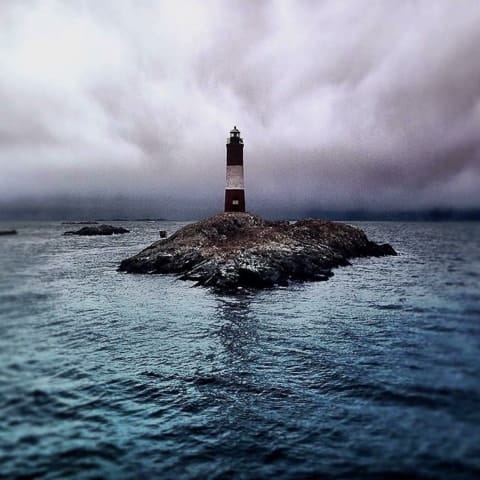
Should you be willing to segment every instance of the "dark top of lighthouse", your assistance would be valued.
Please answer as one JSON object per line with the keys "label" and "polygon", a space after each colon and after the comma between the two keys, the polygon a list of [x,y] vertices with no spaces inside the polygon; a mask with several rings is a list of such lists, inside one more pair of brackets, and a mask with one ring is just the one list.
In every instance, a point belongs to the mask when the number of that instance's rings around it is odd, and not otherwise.
{"label": "dark top of lighthouse", "polygon": [[238,143],[243,144],[243,140],[240,136],[240,132],[235,125],[234,127],[230,132],[230,137],[231,138],[227,139],[227,143],[233,144],[234,143]]}

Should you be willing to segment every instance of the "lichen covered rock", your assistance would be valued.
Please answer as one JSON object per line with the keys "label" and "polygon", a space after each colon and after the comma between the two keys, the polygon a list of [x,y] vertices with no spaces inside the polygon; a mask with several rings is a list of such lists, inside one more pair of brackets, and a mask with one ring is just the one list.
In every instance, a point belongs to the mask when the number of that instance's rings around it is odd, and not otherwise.
{"label": "lichen covered rock", "polygon": [[325,280],[332,276],[332,267],[349,264],[349,259],[355,257],[397,255],[389,244],[379,245],[369,240],[361,230],[350,225],[320,220],[304,220],[293,223],[285,221],[273,222],[248,213],[223,213],[184,227],[165,240],[157,241],[136,255],[121,262],[118,270],[133,273],[148,273],[177,274],[182,279],[195,281],[197,285],[208,286],[220,291],[235,291],[239,288],[265,288],[287,284],[292,281],[304,281]]}

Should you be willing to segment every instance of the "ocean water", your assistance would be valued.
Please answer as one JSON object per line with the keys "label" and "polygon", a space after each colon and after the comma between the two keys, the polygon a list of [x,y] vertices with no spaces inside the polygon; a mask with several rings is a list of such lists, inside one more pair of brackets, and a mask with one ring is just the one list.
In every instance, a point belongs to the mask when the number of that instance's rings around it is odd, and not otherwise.
{"label": "ocean water", "polygon": [[0,478],[90,478],[127,479],[143,478],[208,479],[397,478],[480,479],[480,223],[356,223],[374,240],[391,243],[400,256],[354,260],[352,266],[338,268],[332,280],[237,296],[220,296],[167,276],[132,275],[115,272],[119,262],[157,239],[159,229],[175,230],[181,223],[151,222],[121,223],[133,233],[110,237],[61,237],[66,227],[58,223],[34,222],[7,225],[19,229],[17,237],[0,237]]}

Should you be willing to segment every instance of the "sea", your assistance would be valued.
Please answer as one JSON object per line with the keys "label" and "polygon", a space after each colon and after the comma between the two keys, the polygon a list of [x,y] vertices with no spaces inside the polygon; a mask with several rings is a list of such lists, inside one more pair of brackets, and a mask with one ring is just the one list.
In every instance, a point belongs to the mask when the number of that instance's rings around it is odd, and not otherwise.
{"label": "sea", "polygon": [[398,253],[396,257],[355,259],[351,266],[336,268],[331,280],[234,295],[220,295],[170,276],[117,273],[119,262],[159,239],[159,230],[176,231],[185,222],[118,222],[132,233],[107,237],[66,237],[61,234],[71,227],[57,222],[1,222],[0,229],[16,228],[19,235],[0,237],[0,478],[84,479],[480,479],[480,223],[355,222],[372,240],[391,243]]}

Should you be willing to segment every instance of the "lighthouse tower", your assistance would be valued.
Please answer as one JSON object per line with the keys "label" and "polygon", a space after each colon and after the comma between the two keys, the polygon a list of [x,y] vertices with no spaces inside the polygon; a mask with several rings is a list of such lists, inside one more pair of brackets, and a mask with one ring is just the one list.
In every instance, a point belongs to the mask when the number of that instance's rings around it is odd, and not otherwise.
{"label": "lighthouse tower", "polygon": [[230,136],[227,140],[226,149],[227,153],[226,160],[226,178],[225,201],[225,212],[245,212],[244,174],[243,173],[243,140],[240,136],[240,132],[236,126],[230,132]]}

